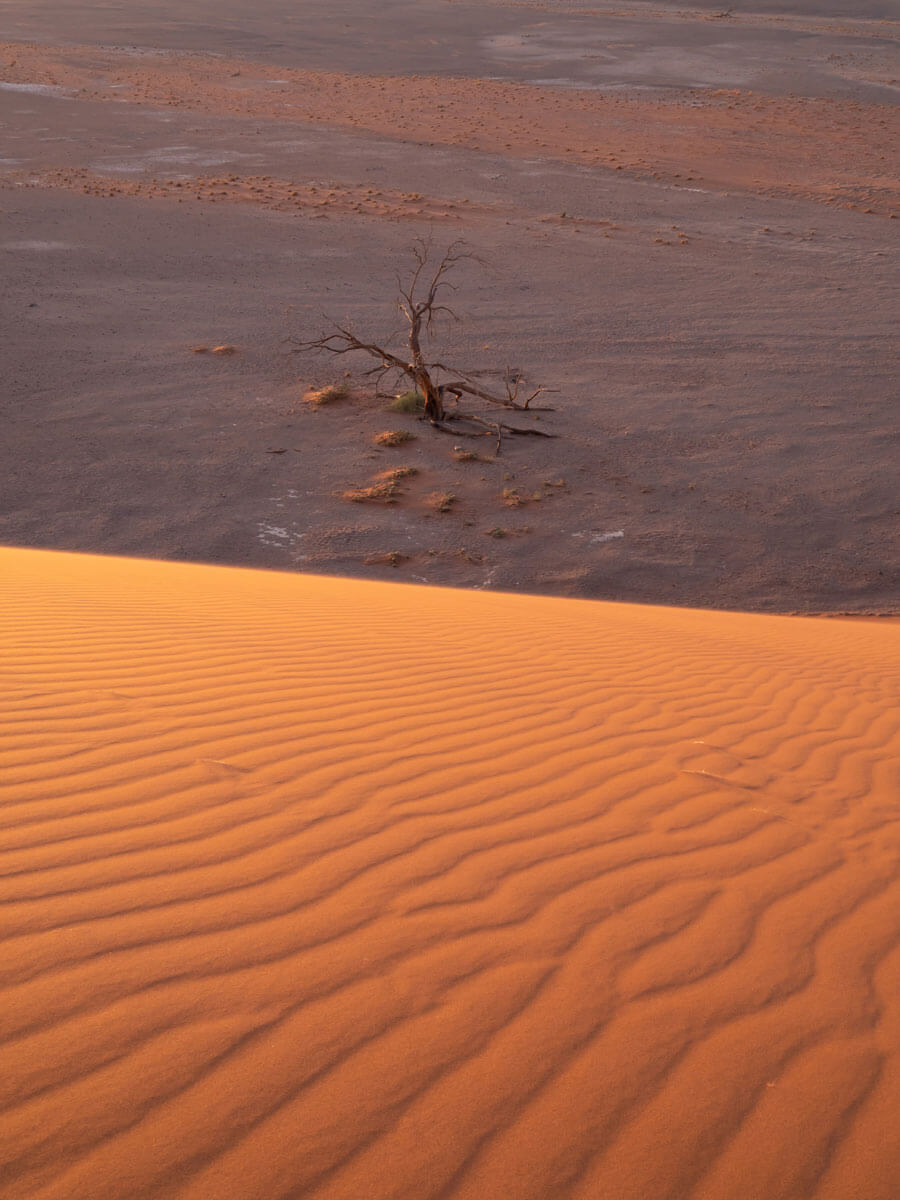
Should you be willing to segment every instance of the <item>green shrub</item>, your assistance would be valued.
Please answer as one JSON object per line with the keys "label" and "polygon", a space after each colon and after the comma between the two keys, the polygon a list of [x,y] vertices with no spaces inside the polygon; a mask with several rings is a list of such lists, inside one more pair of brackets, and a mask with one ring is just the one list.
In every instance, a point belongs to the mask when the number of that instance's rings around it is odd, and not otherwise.
{"label": "green shrub", "polygon": [[423,396],[417,391],[413,389],[401,393],[397,395],[389,406],[389,410],[394,412],[411,413],[416,413],[424,410],[425,401]]}

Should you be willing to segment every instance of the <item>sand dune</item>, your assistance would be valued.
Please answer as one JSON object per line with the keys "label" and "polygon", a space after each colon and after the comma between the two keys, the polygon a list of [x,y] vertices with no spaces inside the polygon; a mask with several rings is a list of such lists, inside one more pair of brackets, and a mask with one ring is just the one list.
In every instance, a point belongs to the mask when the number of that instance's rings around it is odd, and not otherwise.
{"label": "sand dune", "polygon": [[530,1197],[893,1197],[900,1164],[895,1106],[900,1080],[899,626],[669,610],[11,550],[3,552],[3,908],[0,1156],[7,1165],[6,1198]]}

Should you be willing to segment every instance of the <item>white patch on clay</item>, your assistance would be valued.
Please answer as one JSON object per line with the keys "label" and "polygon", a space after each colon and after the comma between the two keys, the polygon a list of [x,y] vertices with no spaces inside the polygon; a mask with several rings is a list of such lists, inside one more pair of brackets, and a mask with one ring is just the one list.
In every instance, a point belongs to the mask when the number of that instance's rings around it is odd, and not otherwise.
{"label": "white patch on clay", "polygon": [[22,240],[3,243],[2,248],[7,250],[38,251],[44,252],[49,251],[60,251],[74,249],[73,245],[63,242],[32,240]]}
{"label": "white patch on clay", "polygon": [[68,94],[66,89],[61,86],[31,83],[17,83],[0,81],[0,89],[23,93],[62,97]]}

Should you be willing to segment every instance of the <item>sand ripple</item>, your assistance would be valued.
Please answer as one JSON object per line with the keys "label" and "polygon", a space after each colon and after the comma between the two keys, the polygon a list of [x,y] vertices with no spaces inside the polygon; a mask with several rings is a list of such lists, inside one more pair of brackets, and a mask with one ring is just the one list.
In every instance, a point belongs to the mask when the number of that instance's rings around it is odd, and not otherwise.
{"label": "sand ripple", "polygon": [[900,1159],[895,1107],[900,1088],[899,626],[667,610],[3,550],[2,895],[0,1142],[8,1198],[480,1197],[893,1198]]}

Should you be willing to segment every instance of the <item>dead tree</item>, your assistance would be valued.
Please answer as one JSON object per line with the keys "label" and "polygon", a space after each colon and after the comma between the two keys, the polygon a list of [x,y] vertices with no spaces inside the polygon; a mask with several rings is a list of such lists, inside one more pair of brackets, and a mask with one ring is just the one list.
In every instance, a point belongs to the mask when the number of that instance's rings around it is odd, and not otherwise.
{"label": "dead tree", "polygon": [[483,432],[496,435],[498,454],[504,433],[545,437],[556,435],[531,427],[519,427],[459,408],[462,397],[471,397],[505,409],[519,411],[554,411],[545,405],[532,408],[532,402],[545,390],[540,386],[520,401],[521,377],[507,368],[505,376],[505,395],[498,395],[477,384],[469,373],[426,357],[424,345],[431,337],[437,320],[443,315],[458,321],[457,313],[442,301],[445,290],[456,291],[455,287],[447,277],[460,262],[467,259],[479,261],[466,251],[462,242],[455,242],[449,247],[433,270],[429,271],[431,246],[427,241],[419,241],[413,246],[414,268],[410,283],[405,287],[398,276],[398,306],[408,323],[407,352],[395,352],[376,342],[362,340],[348,327],[336,325],[332,332],[312,340],[288,339],[298,353],[318,351],[339,356],[359,351],[377,360],[379,364],[364,373],[376,381],[377,395],[386,376],[407,380],[423,400],[424,416],[435,428],[458,435],[462,430],[449,428],[450,423],[463,422],[485,427]]}

